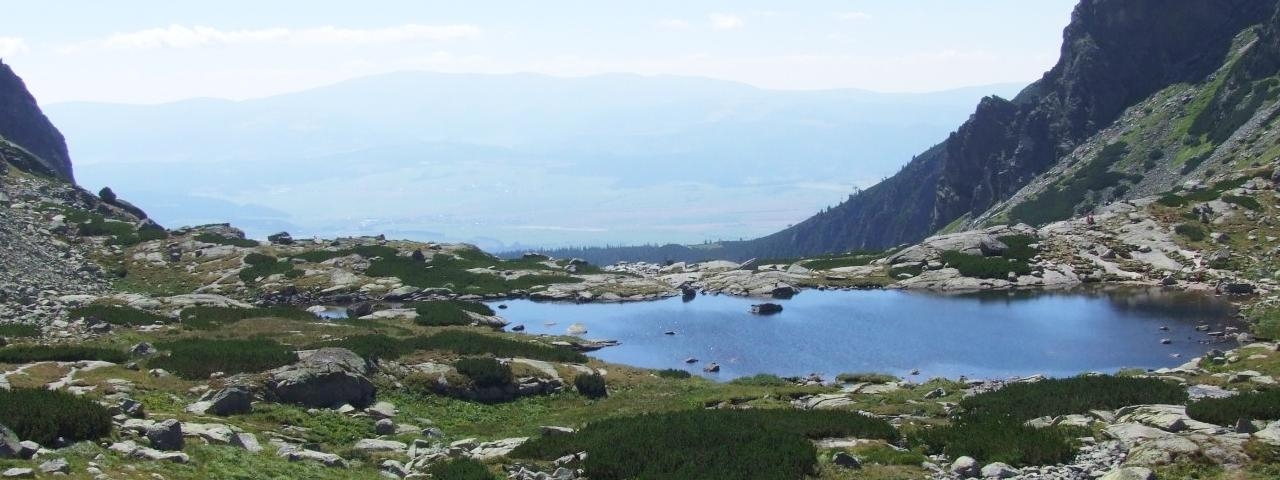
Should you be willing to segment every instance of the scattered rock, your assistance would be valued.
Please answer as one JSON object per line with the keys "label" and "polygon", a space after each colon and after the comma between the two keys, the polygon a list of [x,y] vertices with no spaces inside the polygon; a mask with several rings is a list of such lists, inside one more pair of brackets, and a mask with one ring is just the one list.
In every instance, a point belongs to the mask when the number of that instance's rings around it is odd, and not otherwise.
{"label": "scattered rock", "polygon": [[69,474],[71,470],[70,464],[63,458],[59,458],[44,462],[38,467],[40,471],[46,474],[53,474],[58,473],[65,474]]}
{"label": "scattered rock", "polygon": [[1122,467],[1109,471],[1098,480],[1155,480],[1155,476],[1152,470],[1144,467]]}
{"label": "scattered rock", "polygon": [[950,465],[949,470],[952,474],[959,476],[961,478],[977,478],[981,473],[981,469],[976,459],[968,456],[960,456]]}
{"label": "scattered rock", "polygon": [[862,466],[862,462],[857,458],[845,452],[837,452],[832,455],[831,461],[835,465],[843,468],[852,469],[860,469]]}
{"label": "scattered rock", "polygon": [[181,423],[175,419],[171,419],[153,424],[148,428],[145,435],[150,442],[152,447],[159,450],[168,451],[178,451],[183,449],[184,445],[184,441],[182,427]]}

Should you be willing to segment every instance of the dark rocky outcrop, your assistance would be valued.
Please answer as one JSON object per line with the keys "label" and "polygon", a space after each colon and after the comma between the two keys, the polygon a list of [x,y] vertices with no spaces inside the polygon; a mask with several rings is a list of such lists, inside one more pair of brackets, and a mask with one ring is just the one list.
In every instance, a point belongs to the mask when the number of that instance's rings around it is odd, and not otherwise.
{"label": "dark rocky outcrop", "polygon": [[323,348],[312,353],[296,363],[273,371],[267,385],[268,390],[281,402],[321,408],[332,408],[347,404],[361,408],[372,404],[375,398],[375,387],[368,377],[374,369],[368,362],[349,350],[338,348]]}
{"label": "dark rocky outcrop", "polygon": [[41,111],[34,97],[30,94],[21,78],[17,76],[9,66],[0,61],[0,137],[32,154],[30,155],[12,155],[0,150],[3,159],[23,169],[46,173],[68,181],[74,181],[71,164],[65,141],[62,135]]}
{"label": "dark rocky outcrop", "polygon": [[[1013,194],[1093,134],[1112,123],[1126,109],[1173,83],[1200,81],[1223,65],[1234,37],[1245,28],[1266,22],[1276,10],[1276,0],[1084,0],[1076,8],[1070,25],[1065,30],[1061,58],[1055,67],[1011,100],[994,97],[984,98],[968,121],[942,143],[917,156],[896,175],[837,206],[777,234],[725,248],[726,256],[735,258],[800,256],[868,248],[884,248],[921,239],[964,216],[976,216]],[[1263,70],[1274,60],[1263,57],[1256,61]]]}

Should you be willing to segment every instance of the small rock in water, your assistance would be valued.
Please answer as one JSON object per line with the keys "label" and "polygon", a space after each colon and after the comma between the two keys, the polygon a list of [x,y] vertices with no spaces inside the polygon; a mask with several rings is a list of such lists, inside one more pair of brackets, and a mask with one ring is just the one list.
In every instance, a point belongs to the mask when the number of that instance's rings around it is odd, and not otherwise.
{"label": "small rock in water", "polygon": [[711,373],[716,373],[720,371],[720,366],[714,362],[703,368],[704,372]]}
{"label": "small rock in water", "polygon": [[1168,338],[1162,338],[1160,341],[1161,344],[1168,345],[1172,343],[1172,340]]}
{"label": "small rock in water", "polygon": [[588,332],[587,327],[583,324],[579,323],[575,323],[568,327],[567,332],[570,335],[583,335]]}
{"label": "small rock in water", "polygon": [[521,324],[522,325],[517,325],[512,327],[512,331],[520,332],[525,330],[525,326]]}
{"label": "small rock in water", "polygon": [[672,336],[676,335],[676,332],[674,331],[667,331],[663,333],[665,334],[664,335]]}
{"label": "small rock in water", "polygon": [[696,363],[699,361],[697,358],[691,357],[687,357],[684,362],[687,364],[691,364]]}

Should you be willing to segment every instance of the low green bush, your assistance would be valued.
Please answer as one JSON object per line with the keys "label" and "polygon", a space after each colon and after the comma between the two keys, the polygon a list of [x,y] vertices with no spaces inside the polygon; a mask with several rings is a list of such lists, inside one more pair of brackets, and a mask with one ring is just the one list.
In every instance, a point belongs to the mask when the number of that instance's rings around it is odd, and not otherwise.
{"label": "low green bush", "polygon": [[605,378],[598,374],[580,374],[574,378],[575,389],[581,395],[586,397],[595,399],[607,397],[608,393]]}
{"label": "low green bush", "polygon": [[279,261],[276,257],[255,253],[249,253],[244,260],[249,266],[241,270],[237,276],[244,282],[252,282],[259,278],[266,277],[277,274],[283,274],[290,278],[294,278],[302,273],[301,271],[295,270],[292,262],[286,261]]}
{"label": "low green bush", "polygon": [[1170,404],[1186,402],[1187,394],[1183,387],[1157,379],[1093,375],[1059,379],[1049,379],[1036,382],[1010,384],[998,390],[969,397],[959,402],[967,417],[987,416],[1006,417],[1018,422],[1040,417],[1083,413],[1097,409],[1109,410],[1131,405],[1152,404]]}
{"label": "low green bush", "polygon": [[1192,419],[1225,426],[1233,426],[1238,419],[1259,420],[1280,420],[1280,389],[1270,389],[1261,391],[1249,392],[1244,392],[1231,397],[1221,398],[1205,398],[1188,404],[1186,412]]}
{"label": "low green bush", "polygon": [[889,277],[896,279],[905,274],[913,277],[919,275],[923,272],[923,268],[919,265],[916,265],[898,265],[891,268],[888,273]]}
{"label": "low green bush", "polygon": [[243,320],[253,318],[283,318],[293,320],[315,320],[315,315],[297,308],[286,306],[277,306],[249,309],[229,307],[198,306],[185,308],[179,314],[181,324],[199,330],[213,330]]}
{"label": "low green bush", "polygon": [[536,274],[526,275],[509,281],[496,275],[484,273],[472,273],[467,269],[498,265],[497,260],[492,258],[457,258],[451,255],[435,254],[429,263],[418,262],[409,257],[395,256],[382,257],[371,262],[366,272],[371,277],[396,277],[406,284],[422,288],[450,288],[456,292],[481,294],[488,293],[503,293],[515,290],[527,290],[540,285],[559,283],[581,283],[583,279],[566,275]]}
{"label": "low green bush", "polygon": [[214,372],[221,372],[228,375],[260,372],[292,363],[297,360],[296,354],[289,348],[276,342],[264,339],[236,340],[185,339],[176,341],[157,343],[156,348],[170,353],[152,359],[148,362],[148,367],[165,369],[185,379],[198,380],[208,379]]}
{"label": "low green bush", "polygon": [[841,383],[864,383],[883,384],[898,381],[898,377],[888,374],[869,372],[858,372],[856,373],[841,373],[836,376],[836,380]]}
{"label": "low green bush", "polygon": [[247,254],[244,258],[244,263],[248,265],[255,266],[270,265],[278,262],[278,258],[271,256],[254,252]]}
{"label": "low green bush", "polygon": [[692,374],[686,370],[676,369],[664,369],[656,372],[656,375],[661,378],[676,379],[684,379],[691,378]]}
{"label": "low green bush", "polygon": [[26,324],[0,324],[0,337],[9,339],[18,338],[31,338],[40,336],[41,331],[38,326]]}
{"label": "low green bush", "polygon": [[467,377],[478,387],[498,387],[511,384],[513,380],[513,374],[509,366],[489,357],[468,357],[456,361],[453,366],[461,374]]}
{"label": "low green bush", "polygon": [[962,417],[950,425],[921,429],[907,434],[908,445],[929,454],[944,454],[949,457],[970,456],[982,463],[1001,462],[1015,466],[1032,465],[1048,465],[1066,462],[1074,456],[1075,451],[1069,434],[1057,428],[1037,428],[1026,426],[1022,422],[1005,417],[985,416],[981,417]]}
{"label": "low green bush", "polygon": [[1175,233],[1184,237],[1191,241],[1203,241],[1207,236],[1206,232],[1201,226],[1193,224],[1183,223],[1175,226],[1174,229]]}
{"label": "low green bush", "polygon": [[1031,247],[1031,245],[1038,243],[1038,239],[1032,235],[1020,234],[1000,236],[997,239],[1008,247],[1001,257],[1012,260],[1019,260],[1025,262],[1029,261],[1038,253],[1036,248]]}
{"label": "low green bush", "polygon": [[774,374],[762,374],[764,373],[750,376],[742,377],[731,380],[729,383],[737,385],[768,387],[776,387],[791,386],[795,384]]}
{"label": "low green bush", "polygon": [[473,332],[452,330],[426,336],[415,337],[404,340],[409,348],[416,350],[434,350],[449,351],[462,355],[492,355],[498,357],[520,357],[554,362],[585,363],[588,359],[584,354],[567,348],[529,341],[516,340]]}
{"label": "low green bush", "polygon": [[1030,266],[1025,260],[1011,259],[999,257],[986,257],[953,251],[942,252],[941,258],[943,262],[949,266],[958,269],[963,276],[976,278],[1003,279],[1011,272],[1017,275],[1029,275],[1031,270]]}
{"label": "low green bush", "polygon": [[1223,202],[1239,205],[1240,206],[1253,211],[1259,211],[1263,208],[1261,205],[1254,197],[1230,195],[1223,195],[1221,198]]}
{"label": "low green bush", "polygon": [[376,360],[380,359],[393,360],[412,352],[407,342],[383,334],[354,335],[342,339],[325,341],[309,345],[306,349],[314,349],[330,347],[343,348],[350,350],[363,358],[370,360]]}
{"label": "low green bush", "polygon": [[195,235],[195,240],[200,242],[239,247],[244,248],[249,248],[256,247],[260,245],[257,241],[248,239],[228,237],[212,233],[203,233]]}
{"label": "low green bush", "polygon": [[1251,311],[1246,315],[1252,324],[1251,330],[1257,337],[1271,340],[1280,339],[1280,309],[1272,308],[1259,308]]}
{"label": "low green bush", "polygon": [[928,461],[928,457],[918,452],[913,451],[896,449],[886,444],[872,444],[867,446],[855,448],[854,453],[864,464],[893,465],[903,465],[918,466],[924,462]]}
{"label": "low green bush", "polygon": [[417,302],[413,306],[418,315],[415,320],[417,324],[425,326],[445,326],[468,325],[472,324],[473,320],[466,312],[470,312],[491,316],[495,314],[488,306],[480,303],[455,300]]}
{"label": "low green bush", "polygon": [[125,363],[129,358],[126,352],[104,348],[74,345],[12,345],[5,348],[0,349],[0,363],[19,364],[48,361],[70,362],[74,361],[93,360],[117,363]]}
{"label": "low green bush", "polygon": [[575,434],[538,437],[525,443],[511,453],[510,457],[549,460],[582,451],[591,452],[583,465],[587,477],[598,480],[645,478],[714,479],[788,479],[803,478],[815,473],[817,452],[810,439],[837,437],[852,437],[896,441],[897,434],[893,427],[883,420],[848,412],[780,409],[740,410],[696,410],[611,418],[591,423]]}
{"label": "low green bush", "polygon": [[115,305],[87,305],[74,308],[68,312],[69,318],[94,318],[115,325],[123,325],[132,326],[173,323],[174,319],[166,316],[155,314],[130,307]]}
{"label": "low green bush", "polygon": [[449,460],[432,464],[426,471],[432,478],[443,480],[494,480],[495,476],[490,472],[486,466],[478,461],[467,458],[461,458],[457,459]]}
{"label": "low green bush", "polygon": [[74,442],[97,439],[109,435],[112,425],[110,412],[104,407],[90,399],[55,390],[18,388],[10,390],[0,390],[0,423],[8,427],[22,440],[29,440],[47,446],[57,445],[59,441]]}

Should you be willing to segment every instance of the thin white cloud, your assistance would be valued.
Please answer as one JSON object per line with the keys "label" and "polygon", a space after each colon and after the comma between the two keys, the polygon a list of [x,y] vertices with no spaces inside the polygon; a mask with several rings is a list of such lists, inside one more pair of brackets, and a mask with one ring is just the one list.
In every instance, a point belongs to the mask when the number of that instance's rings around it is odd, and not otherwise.
{"label": "thin white cloud", "polygon": [[727,30],[740,28],[744,26],[744,22],[742,17],[736,15],[720,13],[714,13],[708,16],[713,29],[720,30]]}
{"label": "thin white cloud", "polygon": [[68,46],[60,50],[65,53],[102,49],[109,50],[181,49],[224,46],[253,45],[273,43],[294,46],[322,46],[379,45],[415,41],[442,41],[475,38],[481,34],[481,29],[473,25],[426,25],[412,24],[370,29],[351,29],[329,26],[301,29],[278,28],[227,30],[204,26],[175,25],[110,35],[103,39]]}
{"label": "thin white cloud", "polygon": [[657,22],[657,28],[665,30],[688,30],[691,26],[688,21],[681,19],[663,19]]}
{"label": "thin white cloud", "polygon": [[25,53],[29,50],[28,46],[23,38],[13,37],[0,37],[0,57],[9,57]]}
{"label": "thin white cloud", "polygon": [[841,12],[836,14],[835,17],[840,20],[853,22],[860,21],[869,20],[873,18],[870,14],[858,11],[851,11],[849,12]]}

